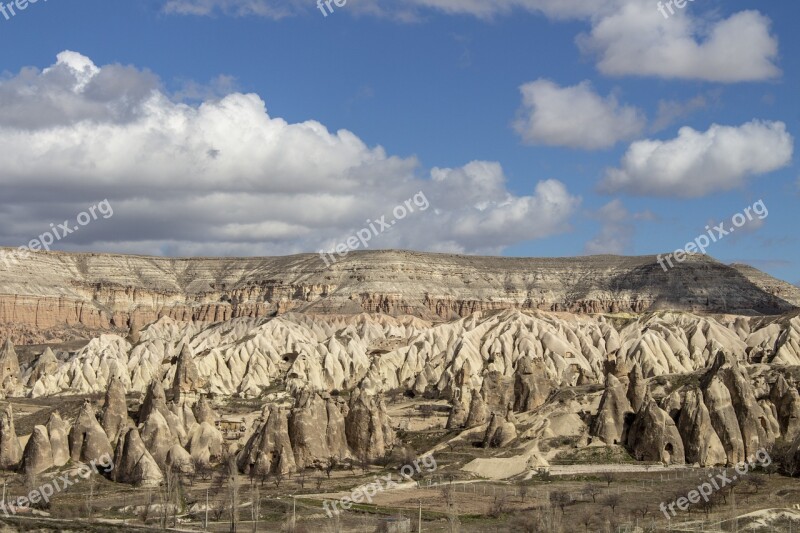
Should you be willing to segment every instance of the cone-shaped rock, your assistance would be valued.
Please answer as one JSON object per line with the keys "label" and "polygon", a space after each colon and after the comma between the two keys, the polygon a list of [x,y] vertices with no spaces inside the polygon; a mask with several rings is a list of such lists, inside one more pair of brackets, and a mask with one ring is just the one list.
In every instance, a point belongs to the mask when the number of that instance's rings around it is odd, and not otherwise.
{"label": "cone-shaped rock", "polygon": [[684,402],[678,421],[678,429],[682,437],[685,449],[686,463],[696,463],[704,467],[727,464],[727,454],[723,445],[713,426],[710,414],[705,404],[702,392],[698,389],[691,389],[686,392]]}
{"label": "cone-shaped rock", "polygon": [[16,467],[21,461],[23,451],[15,431],[13,415],[14,414],[10,403],[0,415],[0,469],[7,469]]}
{"label": "cone-shaped rock", "polygon": [[47,430],[45,426],[38,425],[35,426],[23,452],[22,467],[23,473],[36,475],[54,466],[52,450]]}
{"label": "cone-shaped rock", "polygon": [[524,357],[519,360],[515,376],[514,387],[514,410],[518,412],[526,412],[537,408],[543,406],[553,389],[553,384],[547,377],[547,371],[543,361],[539,359],[535,361],[528,357]]}
{"label": "cone-shaped rock", "polygon": [[83,405],[69,434],[70,455],[72,460],[87,463],[98,460],[104,455],[113,457],[113,451],[109,439],[97,419],[91,402],[87,400]]}
{"label": "cone-shaped rock", "polygon": [[212,407],[206,396],[202,396],[194,407],[194,413],[197,424],[205,422],[213,425],[217,421],[219,417],[215,410]]}
{"label": "cone-shaped rock", "polygon": [[800,396],[795,388],[790,387],[783,376],[779,375],[770,392],[770,398],[775,406],[776,414],[780,429],[784,439],[789,442],[794,441],[800,434]]}
{"label": "cone-shaped rock", "polygon": [[385,456],[394,444],[395,436],[383,401],[379,396],[369,394],[364,391],[360,391],[351,397],[348,414],[345,423],[345,428],[348,444],[356,458],[372,461]]}
{"label": "cone-shaped rock", "polygon": [[733,404],[728,390],[720,378],[714,376],[703,385],[703,397],[711,418],[712,425],[724,447],[728,460],[728,464],[737,464],[745,460],[744,443]]}
{"label": "cone-shaped rock", "polygon": [[298,397],[289,417],[288,431],[297,466],[302,469],[315,464],[322,465],[330,456],[327,439],[328,413],[326,401],[317,392],[302,392]]}
{"label": "cone-shaped rock", "polygon": [[672,418],[652,400],[648,398],[642,408],[637,414],[628,434],[628,445],[636,459],[642,461],[659,461],[669,464],[684,464],[685,460],[684,448],[680,434]]}
{"label": "cone-shaped rock", "polygon": [[146,447],[158,465],[163,469],[166,465],[167,453],[172,446],[179,443],[178,439],[173,433],[165,417],[156,409],[151,411],[144,423],[140,425],[140,436]]}
{"label": "cone-shaped rock", "polygon": [[513,422],[504,418],[497,413],[493,413],[491,419],[484,436],[483,445],[484,448],[492,447],[497,448],[504,447],[513,441],[517,436],[516,428]]}
{"label": "cone-shaped rock", "polygon": [[140,424],[146,420],[152,411],[157,410],[163,415],[168,411],[165,392],[159,380],[154,378],[148,386],[138,414],[138,419]]}
{"label": "cone-shaped rock", "polygon": [[192,403],[196,402],[200,388],[204,385],[199,375],[198,370],[194,360],[194,355],[187,340],[182,347],[177,362],[176,370],[171,389],[172,399],[178,402],[189,401]]}
{"label": "cone-shaped rock", "polygon": [[628,400],[626,386],[610,372],[606,377],[605,389],[599,405],[598,413],[591,428],[591,435],[599,438],[609,445],[623,444],[626,431],[625,422],[634,412],[633,408]]}
{"label": "cone-shaped rock", "polygon": [[117,378],[113,378],[110,383],[106,392],[105,399],[102,422],[103,429],[108,436],[111,442],[114,443],[118,440],[120,432],[128,425],[128,416],[125,387],[121,379]]}
{"label": "cone-shaped rock", "polygon": [[18,357],[11,341],[7,339],[0,353],[0,384],[4,391],[11,393],[17,388],[20,378],[20,369]]}
{"label": "cone-shaped rock", "polygon": [[258,475],[277,472],[283,474],[291,473],[296,470],[296,465],[290,439],[288,433],[288,420],[286,412],[278,406],[270,406],[266,421],[262,420],[260,427],[250,438],[236,460],[240,470],[245,473],[254,472]]}
{"label": "cone-shaped rock", "polygon": [[38,358],[28,378],[27,385],[31,387],[41,378],[48,375],[51,375],[57,371],[59,363],[54,353],[48,346],[43,353]]}
{"label": "cone-shaped rock", "polygon": [[159,485],[163,479],[163,475],[156,462],[146,448],[136,428],[130,428],[123,435],[119,442],[115,456],[114,468],[111,475],[113,480],[122,483],[132,484],[137,486],[154,487]]}
{"label": "cone-shaped rock", "polygon": [[481,395],[487,405],[490,412],[505,413],[509,405],[514,405],[514,378],[503,376],[499,371],[492,371],[485,374],[481,390]]}
{"label": "cone-shaped rock", "polygon": [[213,425],[207,422],[203,422],[195,426],[190,433],[188,437],[187,448],[192,457],[195,462],[200,462],[204,464],[210,464],[212,461],[217,460],[222,456],[224,449],[224,438],[221,432]]}
{"label": "cone-shaped rock", "polygon": [[166,461],[167,467],[185,474],[191,474],[195,472],[194,461],[190,453],[180,445],[174,444],[168,452]]}
{"label": "cone-shaped rock", "polygon": [[647,390],[647,385],[642,373],[641,368],[639,364],[635,364],[628,375],[629,382],[627,392],[627,398],[633,408],[634,412],[638,412],[644,402]]}
{"label": "cone-shaped rock", "polygon": [[480,392],[474,391],[472,395],[467,419],[465,425],[468,428],[482,425],[486,423],[489,416],[489,409]]}
{"label": "cone-shaped rock", "polygon": [[62,419],[58,411],[53,411],[50,415],[46,428],[48,434],[53,460],[54,466],[62,466],[67,463],[70,458],[68,435],[68,426]]}
{"label": "cone-shaped rock", "polygon": [[460,401],[456,401],[451,408],[446,425],[446,429],[458,429],[463,427],[466,423],[469,412],[464,407]]}

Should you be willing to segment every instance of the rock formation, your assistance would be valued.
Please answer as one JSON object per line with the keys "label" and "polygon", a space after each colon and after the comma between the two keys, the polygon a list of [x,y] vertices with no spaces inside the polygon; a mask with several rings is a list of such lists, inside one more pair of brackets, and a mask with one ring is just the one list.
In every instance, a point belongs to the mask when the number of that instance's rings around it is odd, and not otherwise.
{"label": "rock formation", "polygon": [[638,411],[641,407],[645,399],[647,391],[647,385],[639,365],[634,365],[628,375],[628,380],[629,382],[626,396],[634,412]]}
{"label": "rock formation", "polygon": [[599,438],[609,445],[624,444],[626,435],[626,422],[635,412],[627,397],[627,391],[625,385],[618,380],[613,374],[609,373],[606,377],[606,382],[604,392],[600,402],[598,412],[591,428],[591,435]]}
{"label": "rock formation", "polygon": [[147,449],[136,428],[129,428],[120,439],[114,459],[114,468],[111,473],[113,481],[147,487],[157,487],[163,479],[163,475],[156,462]]}
{"label": "rock formation", "polygon": [[488,407],[482,396],[479,392],[475,391],[472,395],[472,398],[465,426],[468,428],[478,426],[486,423],[489,416],[490,415]]}
{"label": "rock formation", "polygon": [[36,475],[54,466],[53,455],[49,437],[45,426],[39,425],[35,426],[23,452],[22,463],[22,471],[27,475]]}
{"label": "rock formation", "polygon": [[213,425],[219,417],[212,407],[206,396],[202,396],[194,407],[194,415],[197,423],[207,422]]}
{"label": "rock formation", "polygon": [[685,460],[685,454],[681,436],[674,422],[667,413],[663,410],[651,399],[647,398],[636,416],[628,433],[628,446],[637,460],[644,461],[660,461],[666,464],[683,464]]}
{"label": "rock formation", "polygon": [[224,451],[224,438],[221,432],[213,425],[207,422],[203,422],[196,425],[191,431],[188,436],[186,447],[195,463],[209,464],[220,459]]}
{"label": "rock formation", "polygon": [[343,412],[343,405],[339,405],[331,398],[324,398],[319,393],[305,392],[298,397],[289,417],[288,426],[288,432],[297,468],[302,469],[314,465],[322,466],[332,457],[343,459],[349,457],[349,451],[347,445]]}
{"label": "rock formation", "polygon": [[248,441],[237,459],[238,466],[241,471],[248,474],[254,471],[256,475],[262,475],[274,473],[287,474],[296,471],[296,464],[289,435],[287,413],[278,406],[270,406],[266,420],[261,420],[259,427]]}
{"label": "rock formation", "polygon": [[50,415],[46,427],[51,447],[53,462],[54,466],[62,466],[68,462],[70,458],[69,442],[68,437],[68,426],[62,419],[57,411],[53,411]]}
{"label": "rock formation", "polygon": [[128,425],[128,413],[125,387],[120,379],[114,378],[110,383],[106,393],[102,421],[102,427],[112,444],[116,443],[119,437],[119,433]]}
{"label": "rock formation", "polygon": [[514,410],[518,412],[523,412],[535,409],[543,405],[554,388],[553,384],[547,377],[547,370],[542,360],[533,360],[527,358],[522,358],[518,361],[514,384]]}
{"label": "rock formation", "polygon": [[509,406],[514,406],[514,379],[510,377],[505,377],[500,371],[490,371],[485,375],[481,389],[481,396],[486,403],[489,412],[495,412],[505,414]]}
{"label": "rock formation", "polygon": [[27,385],[31,387],[39,380],[56,372],[58,368],[59,363],[54,353],[50,347],[47,347],[43,353],[38,358],[29,376],[28,375]]}
{"label": "rock formation", "polygon": [[14,424],[13,411],[9,403],[0,416],[0,469],[8,469],[16,467],[22,458],[23,451],[16,433]]}
{"label": "rock formation", "polygon": [[97,419],[90,401],[86,400],[81,408],[69,435],[69,447],[72,460],[87,463],[98,460],[105,455],[112,458],[113,452],[109,439]]}
{"label": "rock formation", "polygon": [[[771,314],[786,312],[800,301],[800,290],[751,269],[726,266],[705,255],[690,255],[680,267],[663,273],[655,257],[586,257],[555,259],[461,256],[395,251],[372,251],[348,255],[327,268],[316,253],[289,257],[238,259],[189,259],[177,261],[172,258],[50,252],[33,254],[28,260],[7,267],[0,288],[0,318],[0,324],[12,324],[40,332],[65,329],[64,325],[97,330],[121,330],[128,324],[146,324],[156,321],[162,313],[175,320],[219,321],[242,317],[260,318],[293,310],[335,313],[359,312],[416,315],[424,318],[453,319],[479,311],[515,308],[579,313],[626,312],[639,313],[666,307],[721,312],[750,309]],[[579,275],[580,285],[563,283]],[[397,271],[387,280],[387,269]]]}
{"label": "rock formation", "polygon": [[395,436],[383,401],[379,396],[371,395],[364,391],[354,391],[349,404],[349,411],[345,419],[345,431],[348,444],[354,456],[361,460],[373,461],[384,456],[394,446]]}
{"label": "rock formation", "polygon": [[800,434],[800,396],[796,388],[790,387],[783,376],[779,375],[770,392],[770,398],[775,407],[780,431],[786,441],[791,442],[795,440]]}
{"label": "rock formation", "polygon": [[0,353],[0,388],[4,394],[14,394],[17,390],[19,386],[20,374],[20,369],[18,357],[11,341],[7,339]]}
{"label": "rock formation", "polygon": [[702,391],[698,389],[686,390],[684,403],[681,409],[677,426],[684,445],[686,462],[692,464],[696,463],[704,467],[727,464],[727,453],[713,426],[711,416],[705,403]]}
{"label": "rock formation", "polygon": [[187,340],[184,342],[177,360],[175,373],[171,390],[172,397],[176,402],[181,403],[187,401],[193,404],[197,401],[198,395],[204,383],[199,376],[192,351]]}
{"label": "rock formation", "polygon": [[483,443],[484,448],[492,447],[497,448],[505,447],[517,438],[517,432],[514,423],[508,418],[504,418],[497,413],[493,413],[491,419],[484,436]]}

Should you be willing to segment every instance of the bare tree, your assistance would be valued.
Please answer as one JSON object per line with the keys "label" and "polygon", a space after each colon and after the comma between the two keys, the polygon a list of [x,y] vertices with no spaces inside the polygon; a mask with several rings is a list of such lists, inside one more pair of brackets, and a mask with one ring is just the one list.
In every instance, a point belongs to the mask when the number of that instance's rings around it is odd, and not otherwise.
{"label": "bare tree", "polygon": [[643,503],[633,508],[634,513],[641,517],[643,521],[648,513],[649,513],[650,509],[648,505],[649,504]]}
{"label": "bare tree", "polygon": [[573,503],[572,499],[568,493],[561,491],[554,491],[550,493],[549,498],[551,505],[558,507],[561,511],[563,515],[567,506],[571,505]]}
{"label": "bare tree", "polygon": [[492,504],[490,508],[489,515],[493,518],[498,518],[505,512],[507,504],[507,498],[505,494],[501,493],[500,495],[496,495]]}
{"label": "bare tree", "polygon": [[451,533],[458,533],[460,530],[460,522],[454,488],[452,484],[446,484],[441,486],[441,493],[445,501],[446,507],[447,527],[447,531]]}
{"label": "bare tree", "polygon": [[584,526],[587,533],[591,530],[589,529],[592,528],[592,531],[597,531],[596,524],[597,526],[597,514],[590,512],[584,512],[580,518],[580,523]]}
{"label": "bare tree", "polygon": [[328,461],[325,466],[325,472],[327,476],[328,480],[329,478],[330,480],[332,471],[335,469],[338,463],[337,459],[334,457],[330,457]]}
{"label": "bare tree", "polygon": [[608,494],[604,499],[604,504],[610,508],[611,508],[612,513],[615,512],[616,507],[621,503],[621,496],[617,494]]}
{"label": "bare tree", "polygon": [[605,472],[600,475],[601,480],[607,483],[607,487],[608,486],[612,485],[610,484],[615,481],[615,477],[613,473],[609,472]]}
{"label": "bare tree", "polygon": [[596,497],[602,493],[602,489],[598,485],[590,483],[585,486],[582,493],[590,497],[591,497],[593,503],[596,503]]}
{"label": "bare tree", "polygon": [[251,516],[253,523],[253,533],[256,533],[258,530],[258,522],[260,515],[260,504],[261,506],[260,490],[258,484],[254,483],[251,483],[250,491],[251,499]]}
{"label": "bare tree", "polygon": [[228,489],[228,493],[230,505],[230,533],[236,533],[238,525],[239,515],[239,490],[238,469],[236,463],[235,456],[232,454],[227,457],[225,464]]}

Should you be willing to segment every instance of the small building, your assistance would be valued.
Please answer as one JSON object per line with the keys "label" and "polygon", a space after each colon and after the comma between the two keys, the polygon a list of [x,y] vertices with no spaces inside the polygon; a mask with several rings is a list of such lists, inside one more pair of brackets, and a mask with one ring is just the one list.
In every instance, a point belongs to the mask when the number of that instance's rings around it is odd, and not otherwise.
{"label": "small building", "polygon": [[411,525],[411,521],[409,518],[401,517],[388,517],[380,520],[376,533],[411,533],[412,530]]}
{"label": "small building", "polygon": [[242,419],[223,419],[215,420],[215,427],[222,433],[224,438],[228,440],[237,440],[243,437],[247,430],[246,422]]}

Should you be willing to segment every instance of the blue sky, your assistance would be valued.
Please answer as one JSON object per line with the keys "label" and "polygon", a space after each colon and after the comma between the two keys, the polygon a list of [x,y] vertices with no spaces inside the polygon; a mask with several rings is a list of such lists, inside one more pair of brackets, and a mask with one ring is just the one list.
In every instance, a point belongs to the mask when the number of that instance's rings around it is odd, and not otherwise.
{"label": "blue sky", "polygon": [[744,261],[794,284],[800,282],[800,254],[796,234],[800,176],[793,153],[800,115],[796,23],[800,10],[796,3],[697,0],[665,19],[651,0],[503,0],[492,2],[443,0],[351,0],[325,17],[312,2],[255,0],[40,1],[6,20],[0,14],[0,72],[0,187],[0,245],[19,246],[106,197],[114,206],[114,217],[95,222],[52,246],[57,249],[180,255],[270,255],[329,249],[422,190],[432,208],[413,214],[370,242],[370,247],[531,256],[570,256],[591,253],[645,254],[670,252],[761,199],[770,212],[707,249],[723,262]]}

